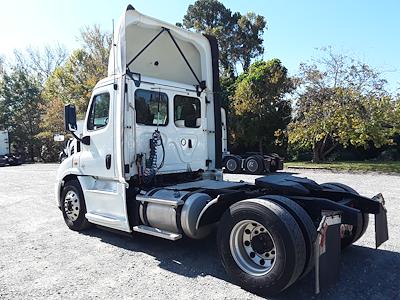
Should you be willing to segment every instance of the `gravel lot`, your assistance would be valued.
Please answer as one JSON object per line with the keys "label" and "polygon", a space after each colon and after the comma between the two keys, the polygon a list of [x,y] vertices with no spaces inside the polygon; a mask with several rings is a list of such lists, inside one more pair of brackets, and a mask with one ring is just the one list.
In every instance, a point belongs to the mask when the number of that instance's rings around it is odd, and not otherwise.
{"label": "gravel lot", "polygon": [[[83,233],[73,232],[67,228],[57,207],[53,194],[56,165],[46,164],[0,167],[0,299],[87,299],[91,298],[110,299],[132,298],[139,299],[262,299],[230,283],[218,259],[215,244],[215,235],[204,241],[181,240],[173,242],[138,234],[133,238],[127,237],[95,228]],[[341,268],[341,278],[335,287],[315,297],[313,293],[313,275],[308,276],[280,295],[279,299],[369,299],[400,299],[400,176],[375,174],[355,174],[297,170],[299,175],[309,177],[319,182],[337,181],[350,185],[367,197],[382,192],[386,200],[388,212],[390,240],[378,250],[374,250],[374,229],[372,220],[365,236],[354,246],[342,253]],[[231,176],[226,179],[254,180],[253,176]]]}

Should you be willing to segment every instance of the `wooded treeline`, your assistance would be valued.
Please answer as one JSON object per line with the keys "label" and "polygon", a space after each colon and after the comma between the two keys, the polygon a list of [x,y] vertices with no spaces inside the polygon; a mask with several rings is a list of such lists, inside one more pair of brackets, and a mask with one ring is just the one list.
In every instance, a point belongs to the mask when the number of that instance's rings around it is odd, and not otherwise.
{"label": "wooded treeline", "polygon": [[[268,51],[268,41],[264,44],[263,35],[267,28],[267,19],[252,12],[243,15],[232,11],[217,0],[199,0],[188,7],[187,12],[178,26],[194,31],[215,35],[219,41],[220,53],[220,63],[221,97],[228,112],[230,150],[237,153],[247,151],[276,152],[290,159],[321,161],[340,159],[356,160],[373,158],[400,159],[399,139],[400,125],[400,105],[399,96],[388,92],[387,83],[380,72],[364,62],[337,52],[331,47],[320,49],[318,57],[300,64],[299,72],[291,76],[286,68],[278,58],[264,60]],[[67,103],[74,103],[77,107],[79,115],[83,118],[92,90],[96,82],[107,75],[108,54],[111,43],[111,34],[94,25],[82,29],[79,35],[81,46],[70,53],[62,46],[47,46],[41,49],[29,48],[23,51],[15,51],[14,60],[0,59],[0,127],[9,130],[13,151],[23,153],[30,160],[56,161],[62,145],[53,141],[53,134],[63,133],[63,106]]]}

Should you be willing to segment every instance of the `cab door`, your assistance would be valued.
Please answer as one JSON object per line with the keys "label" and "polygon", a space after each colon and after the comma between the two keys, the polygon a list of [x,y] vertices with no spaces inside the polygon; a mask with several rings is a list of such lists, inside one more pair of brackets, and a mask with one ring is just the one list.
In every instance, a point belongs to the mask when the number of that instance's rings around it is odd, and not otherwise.
{"label": "cab door", "polygon": [[83,136],[91,142],[87,145],[84,144],[80,155],[79,162],[82,173],[86,176],[80,176],[79,178],[84,194],[87,212],[85,216],[92,223],[124,231],[130,232],[129,224],[127,216],[126,197],[126,189],[124,183],[120,182],[116,173],[115,161],[116,163],[114,139],[115,140],[116,121],[118,90],[114,91],[112,83],[95,89],[90,102],[83,130]]}
{"label": "cab door", "polygon": [[80,165],[85,174],[109,179],[115,178],[114,149],[114,145],[113,141],[114,131],[113,109],[111,109],[114,104],[114,91],[111,84],[106,86],[98,88],[94,91],[86,118],[83,133],[83,137],[88,137],[90,141],[90,145],[83,145],[84,150],[81,157],[81,163]]}

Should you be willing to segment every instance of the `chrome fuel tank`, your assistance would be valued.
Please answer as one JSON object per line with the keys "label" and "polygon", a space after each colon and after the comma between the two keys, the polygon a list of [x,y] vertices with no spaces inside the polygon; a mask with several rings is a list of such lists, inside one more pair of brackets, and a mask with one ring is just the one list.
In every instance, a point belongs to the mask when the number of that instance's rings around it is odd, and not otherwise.
{"label": "chrome fuel tank", "polygon": [[205,237],[209,233],[209,229],[201,228],[200,230],[196,230],[196,223],[201,211],[211,199],[211,197],[204,193],[193,193],[186,191],[179,191],[167,189],[159,189],[155,190],[152,190],[145,194],[137,197],[137,200],[141,202],[139,210],[141,221],[146,225],[173,233],[182,233],[191,238],[197,239]]}

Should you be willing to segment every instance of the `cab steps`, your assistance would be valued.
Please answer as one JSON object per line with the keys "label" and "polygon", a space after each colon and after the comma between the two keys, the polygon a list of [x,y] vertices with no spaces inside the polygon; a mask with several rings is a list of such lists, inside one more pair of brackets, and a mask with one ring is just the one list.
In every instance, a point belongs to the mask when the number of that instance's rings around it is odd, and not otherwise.
{"label": "cab steps", "polygon": [[133,226],[133,231],[142,233],[158,237],[174,241],[182,238],[182,236],[181,234],[173,233],[167,231],[152,227],[144,225]]}

